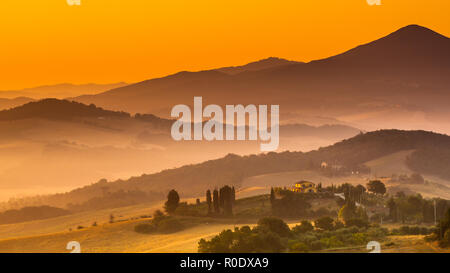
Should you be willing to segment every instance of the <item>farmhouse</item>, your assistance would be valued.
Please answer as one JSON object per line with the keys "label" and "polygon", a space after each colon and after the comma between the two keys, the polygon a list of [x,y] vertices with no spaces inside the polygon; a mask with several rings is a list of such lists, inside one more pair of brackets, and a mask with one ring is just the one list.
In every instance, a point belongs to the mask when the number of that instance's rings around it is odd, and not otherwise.
{"label": "farmhouse", "polygon": [[302,180],[303,181],[296,182],[295,185],[292,189],[292,191],[296,192],[305,193],[315,193],[317,192],[317,188],[315,184],[311,182]]}

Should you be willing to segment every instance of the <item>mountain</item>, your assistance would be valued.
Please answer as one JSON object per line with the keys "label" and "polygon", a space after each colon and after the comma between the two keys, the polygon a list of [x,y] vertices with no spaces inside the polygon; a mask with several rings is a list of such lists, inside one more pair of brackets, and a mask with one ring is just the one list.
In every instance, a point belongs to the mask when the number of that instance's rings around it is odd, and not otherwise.
{"label": "mountain", "polygon": [[25,97],[19,97],[11,99],[4,98],[0,98],[0,110],[8,109],[16,107],[24,104],[30,102],[34,101],[33,99]]}
{"label": "mountain", "polygon": [[270,57],[265,59],[254,62],[249,63],[245,65],[240,66],[222,67],[224,68],[214,69],[217,71],[232,75],[248,71],[256,71],[266,69],[274,68],[286,65],[297,64],[299,62],[291,61],[275,57]]}
{"label": "mountain", "polygon": [[[450,136],[423,131],[381,130],[357,135],[349,139],[341,141],[333,145],[308,152],[284,152],[242,156],[231,154],[216,160],[209,160],[202,163],[192,164],[155,173],[132,177],[128,179],[109,182],[102,180],[97,183],[62,194],[51,195],[37,199],[22,200],[21,204],[26,205],[30,202],[34,205],[41,204],[63,207],[69,203],[84,203],[90,198],[102,197],[106,189],[109,193],[129,191],[140,191],[165,196],[169,190],[176,189],[184,198],[202,196],[207,189],[213,189],[227,184],[235,186],[238,190],[247,189],[249,183],[254,188],[280,185],[280,179],[284,179],[289,184],[294,182],[314,173],[321,181],[335,184],[353,181],[364,184],[370,179],[374,179],[374,175],[366,163],[401,153],[408,155],[401,158],[395,155],[395,160],[400,160],[411,173],[416,172],[434,180],[438,179],[439,183],[423,181],[419,192],[423,192],[440,189],[440,196],[450,196],[450,168]],[[245,182],[250,178],[261,178],[265,181],[265,185]],[[396,169],[394,175],[403,175],[400,169]],[[328,162],[329,166],[324,168],[322,162]],[[272,174],[274,178],[270,180]]]}
{"label": "mountain", "polygon": [[65,83],[65,84],[50,85],[24,89],[20,90],[10,90],[0,91],[0,98],[6,98],[27,97],[35,99],[50,98],[57,98],[61,99],[65,98],[78,96],[86,94],[95,94],[103,92],[108,90],[117,88],[122,87],[127,85],[127,83],[119,82],[120,83],[106,84],[87,84],[77,85]]}
{"label": "mountain", "polygon": [[446,117],[450,112],[446,104],[449,98],[450,78],[450,39],[422,26],[410,25],[377,40],[332,57],[307,63],[297,63],[274,66],[258,70],[244,69],[239,73],[224,73],[229,70],[215,70],[195,72],[182,72],[162,78],[149,80],[94,95],[81,96],[73,99],[87,104],[92,103],[108,109],[121,110],[133,113],[151,113],[164,117],[169,117],[171,109],[175,104],[186,104],[192,106],[194,96],[202,96],[205,104],[280,104],[280,120],[292,123],[300,123],[320,117],[371,131],[376,129],[389,128],[430,130],[450,133],[450,123]]}

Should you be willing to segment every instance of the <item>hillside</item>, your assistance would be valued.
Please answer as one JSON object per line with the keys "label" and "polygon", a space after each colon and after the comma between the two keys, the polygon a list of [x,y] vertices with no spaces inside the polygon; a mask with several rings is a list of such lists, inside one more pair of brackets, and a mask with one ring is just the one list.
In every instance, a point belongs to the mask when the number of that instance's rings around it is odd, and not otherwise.
{"label": "hillside", "polygon": [[95,118],[105,117],[122,118],[130,117],[128,113],[110,111],[99,108],[94,105],[89,106],[79,103],[71,101],[54,99],[45,99],[37,102],[30,102],[20,106],[11,109],[0,111],[0,121],[10,120],[9,121],[15,120],[36,118],[57,119],[67,119],[88,117]]}
{"label": "hillside", "polygon": [[431,130],[450,133],[450,124],[446,118],[449,112],[445,102],[449,99],[447,91],[450,85],[450,81],[447,76],[450,72],[450,39],[427,28],[415,25],[410,25],[377,40],[332,57],[307,63],[298,63],[282,65],[251,71],[245,68],[242,72],[230,74],[216,70],[193,72],[182,72],[162,78],[148,80],[95,95],[81,96],[73,99],[89,104],[94,103],[102,107],[130,112],[152,113],[167,118],[171,108],[177,104],[192,105],[194,96],[203,96],[204,104],[280,104],[280,119],[300,123],[319,118],[333,120],[337,123],[347,123],[364,130],[371,130],[387,128]]}
{"label": "hillside", "polygon": [[[165,171],[155,174],[136,177],[120,183],[139,185],[143,187],[150,187],[154,186],[179,189],[186,194],[200,194],[202,189],[209,187],[214,187],[226,184],[240,185],[243,178],[263,174],[313,169],[320,169],[321,162],[328,162],[343,166],[335,175],[344,175],[356,171],[367,172],[362,163],[400,151],[415,150],[408,158],[407,163],[428,160],[428,166],[438,162],[440,166],[450,163],[450,158],[436,157],[423,157],[421,151],[427,151],[431,149],[438,155],[450,151],[450,136],[428,132],[416,131],[383,130],[359,135],[352,138],[318,150],[305,153],[297,152],[272,153],[246,156],[229,155],[221,159],[209,161],[203,163]],[[436,175],[446,179],[450,179],[447,175],[447,168],[431,168],[425,173]],[[412,170],[416,170],[417,166],[411,165]],[[184,185],[190,185],[189,189],[185,189]]]}
{"label": "hillside", "polygon": [[[219,187],[226,184],[233,185],[239,188],[244,186],[243,181],[250,177],[267,174],[306,171],[311,171],[338,181],[355,173],[370,175],[370,169],[364,163],[399,152],[415,150],[406,159],[404,163],[413,171],[440,178],[440,182],[445,182],[450,180],[447,175],[448,169],[440,167],[450,163],[450,158],[441,156],[447,154],[450,149],[450,136],[421,131],[382,130],[363,134],[311,152],[288,152],[241,156],[230,154],[222,158],[162,171],[152,174],[147,174],[113,182],[104,181],[63,194],[53,195],[43,197],[37,201],[61,206],[65,200],[76,200],[75,196],[94,197],[102,194],[103,188],[107,187],[110,192],[125,191],[137,189],[146,192],[159,192],[164,194],[171,189],[175,188],[185,197],[203,196],[205,189]],[[414,164],[418,162],[427,162],[428,170],[424,172]],[[322,161],[332,165],[328,168],[321,168]],[[430,151],[435,154],[424,153],[420,151]],[[259,186],[252,183],[252,187]]]}
{"label": "hillside", "polygon": [[[7,207],[0,203],[0,210],[29,206],[44,205],[36,195],[43,195],[55,193],[62,193],[91,184],[103,179],[112,181],[146,173],[155,173],[163,170],[223,157],[229,153],[241,155],[259,153],[259,143],[252,141],[192,142],[176,142],[171,137],[170,130],[173,120],[158,117],[151,114],[137,114],[133,116],[124,112],[106,110],[99,107],[66,100],[44,99],[6,110],[0,111],[0,178],[0,201],[6,201],[12,197],[35,196],[25,203],[21,203],[22,198],[13,198]],[[359,134],[359,129],[342,125],[322,126],[318,127],[300,124],[280,126],[280,151],[289,150],[310,151]],[[64,206],[70,202],[79,205],[102,194],[101,190],[88,193],[75,194],[66,200],[60,198],[48,204],[57,207]]]}

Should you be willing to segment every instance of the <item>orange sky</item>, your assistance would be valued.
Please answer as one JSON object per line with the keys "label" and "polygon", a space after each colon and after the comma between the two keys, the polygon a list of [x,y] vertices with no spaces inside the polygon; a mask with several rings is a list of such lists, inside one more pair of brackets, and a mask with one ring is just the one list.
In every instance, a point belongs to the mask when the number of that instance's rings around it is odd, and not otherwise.
{"label": "orange sky", "polygon": [[403,26],[414,23],[428,27],[450,37],[450,0],[382,0],[382,6],[369,6],[365,0],[158,0],[81,0],[81,6],[68,6],[65,0],[1,0],[0,5],[0,89],[5,90],[68,82],[78,84],[91,82],[106,83],[123,81],[132,82],[169,74],[182,70],[197,70],[242,64],[271,56],[275,56],[300,61],[322,58],[341,52],[385,35]]}

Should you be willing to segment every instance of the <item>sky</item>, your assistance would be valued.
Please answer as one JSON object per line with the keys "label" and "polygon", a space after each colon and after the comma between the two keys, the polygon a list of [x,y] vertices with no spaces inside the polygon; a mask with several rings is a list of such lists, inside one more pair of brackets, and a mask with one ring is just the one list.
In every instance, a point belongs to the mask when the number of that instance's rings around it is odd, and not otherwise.
{"label": "sky", "polygon": [[381,0],[381,6],[369,5],[366,0],[160,0],[81,0],[81,5],[68,5],[66,0],[1,0],[0,5],[0,90],[10,90],[61,83],[85,84],[90,83],[136,82],[186,70],[193,71],[243,64],[272,56],[299,61],[308,61],[334,55],[381,37],[409,24],[419,24],[450,37],[450,0]]}

